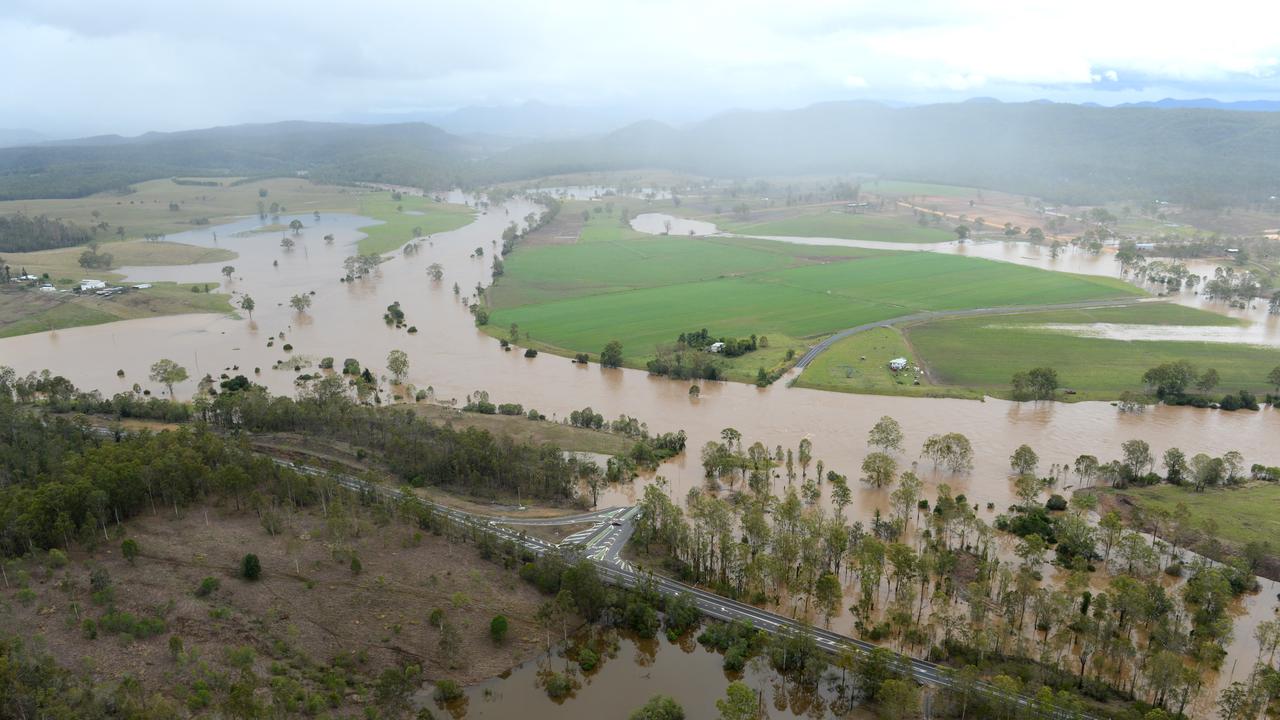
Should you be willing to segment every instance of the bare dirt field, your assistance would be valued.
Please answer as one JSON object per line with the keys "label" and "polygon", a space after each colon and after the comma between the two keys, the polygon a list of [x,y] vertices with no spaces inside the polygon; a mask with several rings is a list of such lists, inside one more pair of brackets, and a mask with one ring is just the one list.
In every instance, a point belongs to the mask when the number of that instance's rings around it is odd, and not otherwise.
{"label": "bare dirt field", "polygon": [[[331,503],[327,521],[319,512],[279,513],[282,528],[273,538],[255,513],[214,506],[184,509],[175,520],[171,507],[110,530],[137,542],[141,552],[132,565],[122,557],[120,537],[114,537],[95,552],[73,551],[65,568],[31,560],[9,564],[0,612],[0,626],[40,642],[62,666],[90,672],[99,683],[132,674],[148,689],[163,692],[190,679],[194,662],[180,663],[170,656],[169,636],[181,636],[187,659],[194,658],[222,669],[233,648],[253,648],[255,672],[278,674],[278,662],[294,667],[323,666],[345,652],[357,658],[357,673],[370,679],[389,667],[418,664],[427,680],[450,678],[465,684],[496,675],[540,651],[543,634],[532,619],[542,597],[513,572],[481,559],[473,545],[456,545],[393,520],[380,525],[372,513],[353,509],[339,514]],[[100,629],[96,639],[87,639],[82,624],[85,618],[101,619],[110,608],[164,621],[164,631],[141,641]],[[445,621],[458,630],[460,642],[456,653],[442,657],[439,629],[427,621],[433,609],[443,609]],[[104,569],[111,579],[113,600],[99,604],[90,597],[90,571]],[[261,558],[262,579],[252,583],[237,576],[241,557],[251,550]],[[489,621],[500,613],[511,621],[506,643],[497,646],[489,637]],[[194,592],[205,577],[214,578],[219,588],[203,598]],[[352,555],[362,563],[358,573],[352,570]]]}

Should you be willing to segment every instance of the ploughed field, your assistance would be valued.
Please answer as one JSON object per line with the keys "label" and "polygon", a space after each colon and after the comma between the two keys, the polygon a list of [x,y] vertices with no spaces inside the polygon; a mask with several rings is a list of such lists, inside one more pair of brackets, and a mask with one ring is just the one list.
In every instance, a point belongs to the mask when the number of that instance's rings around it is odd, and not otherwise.
{"label": "ploughed field", "polygon": [[[780,354],[788,347],[800,354],[810,343],[796,338],[817,338],[848,327],[924,311],[1061,303],[1140,296],[1142,292],[1118,280],[1056,273],[990,261],[928,253],[899,253],[853,248],[808,246],[746,238],[656,236],[636,237],[631,233],[584,232],[577,243],[519,248],[506,259],[506,273],[489,293],[491,309],[489,332],[506,338],[511,324],[518,324],[522,342],[563,353],[596,353],[615,338],[623,343],[625,364],[640,367],[654,355],[656,345],[675,342],[679,334],[706,328],[712,336],[768,336],[771,354]],[[730,378],[754,377],[756,367],[767,366],[757,351],[728,361]],[[618,221],[596,215],[587,228]]]}

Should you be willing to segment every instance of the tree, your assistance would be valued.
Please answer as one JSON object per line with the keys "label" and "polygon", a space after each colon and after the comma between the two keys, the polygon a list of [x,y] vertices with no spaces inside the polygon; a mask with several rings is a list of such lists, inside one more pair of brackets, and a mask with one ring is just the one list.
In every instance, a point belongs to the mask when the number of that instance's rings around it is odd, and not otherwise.
{"label": "tree", "polygon": [[970,228],[965,225],[959,225],[954,228],[955,235],[957,235],[958,239],[962,241],[968,239],[970,232]]}
{"label": "tree", "polygon": [[1213,368],[1209,368],[1196,380],[1196,388],[1205,394],[1210,391],[1220,383],[1220,378],[1218,372]]}
{"label": "tree", "polygon": [[1269,373],[1267,377],[1267,382],[1275,388],[1280,393],[1280,366],[1275,366]]}
{"label": "tree", "polygon": [[286,237],[281,238],[281,247],[287,250],[291,250],[295,246],[295,242],[292,238]]}
{"label": "tree", "polygon": [[289,227],[295,235],[298,235],[303,228],[303,224],[300,220],[295,218],[289,223]]}
{"label": "tree", "polygon": [[151,365],[149,378],[154,382],[164,384],[168,389],[172,397],[176,398],[174,391],[174,385],[188,379],[187,370],[172,360],[162,359]]}
{"label": "tree", "polygon": [[296,294],[290,298],[290,306],[294,308],[299,314],[304,313],[308,310],[312,303],[311,297],[306,294]]}
{"label": "tree", "polygon": [[130,564],[134,564],[135,560],[139,553],[139,544],[132,538],[127,538],[122,541],[121,548],[122,555]]}
{"label": "tree", "polygon": [[388,353],[387,362],[387,368],[392,374],[392,379],[395,384],[399,384],[408,372],[409,362],[407,355],[404,351],[396,349]]}
{"label": "tree", "polygon": [[683,709],[673,698],[663,695],[655,695],[640,708],[636,710],[629,716],[629,720],[684,720],[685,714]]}
{"label": "tree", "polygon": [[605,346],[600,355],[600,364],[604,367],[615,368],[620,367],[623,361],[621,341],[615,340],[611,340]]}
{"label": "tree", "polygon": [[834,573],[827,572],[820,576],[815,585],[815,598],[822,611],[827,625],[829,626],[831,617],[838,612],[842,595],[842,588],[838,578]]}
{"label": "tree", "polygon": [[444,273],[443,267],[439,262],[428,265],[427,272],[428,276],[435,282],[439,282],[443,279]]}
{"label": "tree", "polygon": [[492,618],[489,629],[491,639],[495,644],[499,644],[503,643],[508,632],[509,626],[509,622],[505,616],[499,614]]}
{"label": "tree", "polygon": [[869,432],[868,441],[869,446],[880,448],[884,453],[893,450],[902,451],[903,434],[900,424],[893,418],[889,416],[882,416]]}
{"label": "tree", "polygon": [[911,680],[887,679],[881,683],[877,696],[878,708],[878,716],[887,720],[902,720],[909,717],[915,717],[920,708],[920,695],[919,690]]}
{"label": "tree", "polygon": [[261,574],[261,565],[257,554],[249,553],[242,558],[241,567],[241,576],[245,579],[251,581],[255,581],[259,579]]}
{"label": "tree", "polygon": [[1019,475],[1034,475],[1039,461],[1038,456],[1032,448],[1026,444],[1022,444],[1015,451],[1010,459],[1010,465],[1012,470]]}
{"label": "tree", "polygon": [[1158,397],[1180,397],[1195,382],[1198,376],[1195,367],[1186,361],[1177,361],[1170,363],[1165,363],[1150,369],[1145,372],[1142,379],[1147,386],[1156,392]]}
{"label": "tree", "polygon": [[256,306],[254,301],[250,296],[246,295],[241,300],[240,307],[248,313],[251,321],[252,321],[252,313]]}
{"label": "tree", "polygon": [[228,265],[221,268],[221,272],[226,278],[230,279],[235,270],[233,266]]}
{"label": "tree", "polygon": [[872,452],[867,455],[861,466],[863,474],[862,480],[876,487],[881,488],[892,483],[897,471],[897,462],[893,457],[884,452]]}
{"label": "tree", "polygon": [[1124,465],[1131,477],[1136,478],[1142,476],[1154,463],[1154,459],[1151,453],[1149,444],[1143,440],[1135,439],[1121,444],[1124,461]]}
{"label": "tree", "polygon": [[716,705],[719,720],[757,720],[759,716],[756,693],[742,681],[735,681],[730,683],[726,691],[726,698],[716,700]]}
{"label": "tree", "polygon": [[966,471],[972,468],[973,451],[971,442],[961,433],[948,433],[943,435],[933,435],[927,438],[922,448],[922,456],[930,459],[936,464],[942,464],[954,473]]}

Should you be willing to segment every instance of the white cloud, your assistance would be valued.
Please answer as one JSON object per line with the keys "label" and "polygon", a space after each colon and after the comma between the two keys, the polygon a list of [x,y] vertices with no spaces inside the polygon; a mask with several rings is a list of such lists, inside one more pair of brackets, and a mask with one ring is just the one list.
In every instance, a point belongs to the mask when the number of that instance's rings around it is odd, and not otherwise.
{"label": "white cloud", "polygon": [[623,104],[645,113],[679,116],[734,106],[771,107],[850,97],[921,100],[960,99],[975,91],[1015,99],[1041,96],[1059,87],[1078,100],[1124,78],[1147,78],[1162,90],[1190,83],[1229,98],[1238,86],[1280,92],[1280,3],[1221,0],[1208,12],[1183,0],[1162,3],[1085,0],[1068,4],[1043,0],[919,0],[896,7],[873,1],[660,0],[488,0],[482,12],[473,5],[435,0],[369,0],[359,3],[313,0],[226,0],[184,3],[160,0],[102,3],[95,0],[10,0],[0,5],[0,66],[6,69],[6,92],[0,95],[0,125],[129,132],[292,117],[320,118],[365,111],[503,104],[531,98],[577,105]]}

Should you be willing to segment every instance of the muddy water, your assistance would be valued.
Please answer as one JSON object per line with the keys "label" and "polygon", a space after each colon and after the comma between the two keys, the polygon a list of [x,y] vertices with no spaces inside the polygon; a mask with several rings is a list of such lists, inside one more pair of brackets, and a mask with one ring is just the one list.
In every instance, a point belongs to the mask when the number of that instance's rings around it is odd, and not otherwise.
{"label": "muddy water", "polygon": [[[566,718],[625,718],[656,694],[670,695],[683,707],[688,718],[710,718],[716,716],[715,700],[724,697],[725,689],[732,680],[741,680],[762,696],[769,718],[776,720],[791,718],[837,718],[829,706],[835,694],[827,690],[813,694],[786,683],[758,658],[749,664],[742,675],[727,675],[722,669],[722,655],[707,650],[688,637],[676,645],[660,634],[654,641],[621,637],[615,655],[602,658],[601,664],[588,674],[556,652],[519,665],[507,675],[467,688],[465,698],[444,708],[431,699],[431,688],[423,689],[414,700],[417,705],[431,708],[439,718],[448,715],[455,718],[521,718],[525,720],[546,720]],[[552,701],[544,690],[544,679],[552,672],[565,672],[568,664],[578,687],[567,699]],[[874,717],[863,709],[854,709],[847,717],[859,720]]]}
{"label": "muddy water", "polygon": [[[1070,462],[1082,452],[1113,459],[1126,439],[1145,438],[1157,454],[1172,446],[1218,454],[1236,448],[1251,462],[1280,463],[1280,412],[1226,412],[1160,407],[1139,415],[1122,415],[1107,403],[1043,404],[851,395],[788,387],[783,382],[764,389],[742,384],[704,383],[700,399],[690,400],[687,384],[649,376],[646,372],[583,367],[545,353],[534,359],[500,349],[496,341],[478,331],[451,287],[456,281],[465,297],[489,277],[490,256],[504,226],[535,208],[519,201],[507,208],[490,210],[467,227],[422,240],[417,255],[392,254],[370,278],[340,283],[341,259],[351,253],[364,220],[348,215],[326,215],[315,225],[310,216],[299,216],[307,226],[291,251],[280,248],[280,233],[243,233],[254,221],[212,232],[206,229],[170,237],[172,241],[228,248],[240,254],[227,290],[255,298],[254,320],[219,315],[187,315],[106,324],[0,340],[0,362],[24,372],[46,368],[108,394],[129,389],[135,382],[159,391],[145,379],[150,363],[167,356],[189,368],[193,379],[177,388],[179,394],[191,395],[198,377],[237,366],[277,393],[293,394],[295,371],[270,369],[290,355],[281,349],[287,341],[303,359],[354,357],[377,372],[391,349],[405,349],[410,359],[409,383],[435,389],[437,398],[461,400],[477,389],[487,390],[495,400],[519,402],[558,419],[587,405],[610,418],[624,413],[647,421],[654,429],[686,429],[691,451],[662,468],[677,498],[702,481],[698,450],[728,425],[741,430],[745,441],[794,447],[806,436],[828,468],[856,477],[865,449],[864,435],[879,416],[892,415],[905,427],[908,464],[929,434],[959,431],[970,437],[977,452],[974,472],[955,476],[923,462],[917,472],[929,483],[946,482],[975,502],[1012,503],[1007,459],[1017,446],[1027,442],[1041,454],[1043,464]],[[130,281],[216,279],[222,263],[171,268],[125,268]],[[850,514],[862,520],[887,503],[887,493],[859,488]],[[381,319],[387,305],[398,300],[417,335],[387,327]],[[628,502],[641,490],[639,484],[606,490],[601,504]],[[292,294],[315,291],[311,310],[299,315],[287,305]],[[432,283],[425,268],[436,261],[444,265],[445,281]],[[478,246],[486,249],[484,260],[469,257]],[[320,239],[331,232],[336,238],[331,246]]]}

